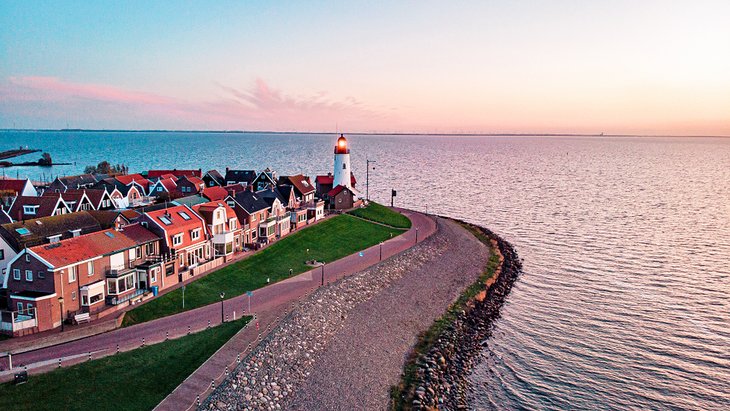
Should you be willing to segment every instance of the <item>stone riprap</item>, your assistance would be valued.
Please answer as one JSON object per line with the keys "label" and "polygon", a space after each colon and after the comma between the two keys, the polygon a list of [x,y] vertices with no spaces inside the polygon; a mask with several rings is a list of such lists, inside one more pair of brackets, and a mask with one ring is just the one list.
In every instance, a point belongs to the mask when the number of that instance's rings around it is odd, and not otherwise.
{"label": "stone riprap", "polygon": [[428,328],[458,296],[461,291],[479,276],[489,256],[489,250],[470,233],[454,222],[438,219],[438,232],[427,240],[403,253],[368,269],[321,288],[304,300],[242,362],[225,382],[206,400],[200,409],[382,409],[388,406],[390,386],[398,382],[408,352],[415,342],[418,333]]}

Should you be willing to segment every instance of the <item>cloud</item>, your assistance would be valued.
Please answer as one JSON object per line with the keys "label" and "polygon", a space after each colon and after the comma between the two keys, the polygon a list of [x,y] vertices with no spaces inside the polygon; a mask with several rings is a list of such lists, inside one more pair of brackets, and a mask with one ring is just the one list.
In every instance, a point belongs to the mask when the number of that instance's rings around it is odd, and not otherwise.
{"label": "cloud", "polygon": [[182,129],[188,128],[320,131],[332,129],[334,124],[338,123],[345,128],[360,130],[371,130],[393,119],[392,111],[385,111],[372,108],[352,97],[333,99],[325,92],[295,97],[271,86],[262,79],[256,79],[250,87],[241,89],[219,84],[217,88],[218,94],[207,101],[193,101],[142,91],[136,91],[105,84],[77,83],[54,77],[13,76],[0,83],[0,112],[6,118],[17,117],[44,124],[55,119],[74,119],[73,127],[126,128],[159,128]]}

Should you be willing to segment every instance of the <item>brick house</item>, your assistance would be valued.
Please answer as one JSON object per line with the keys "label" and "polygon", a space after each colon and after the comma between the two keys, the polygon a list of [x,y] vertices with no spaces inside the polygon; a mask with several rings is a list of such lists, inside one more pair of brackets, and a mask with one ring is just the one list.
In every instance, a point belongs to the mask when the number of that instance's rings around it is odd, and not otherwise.
{"label": "brick house", "polygon": [[[259,241],[259,229],[260,224],[268,219],[270,206],[262,197],[248,190],[237,192],[234,196],[230,196],[226,199],[226,203],[233,208],[240,222],[244,223],[244,244],[248,246],[255,246]],[[271,235],[275,236],[274,228],[269,234],[268,225],[265,237],[268,239]]]}
{"label": "brick house", "polygon": [[358,199],[356,193],[348,187],[339,184],[338,186],[329,191],[326,196],[329,202],[329,208],[337,210],[344,210],[359,206],[362,201]]}
{"label": "brick house", "polygon": [[178,178],[176,182],[177,190],[180,197],[193,195],[199,193],[206,188],[204,181],[198,177],[188,176],[183,176]]}
{"label": "brick house", "polygon": [[159,237],[137,223],[120,230],[109,229],[49,244],[24,249],[10,263],[4,286],[8,291],[8,308],[28,320],[35,319],[35,326],[30,328],[30,332],[41,332],[58,327],[62,321],[68,320],[81,313],[98,314],[104,310],[125,302],[144,292],[146,288],[159,281],[159,275],[140,266],[159,257]]}
{"label": "brick house", "polygon": [[189,278],[195,274],[191,270],[212,258],[211,243],[207,237],[206,224],[203,218],[186,205],[179,205],[143,213],[138,221],[162,238],[161,246],[163,255],[167,261],[164,266],[165,270],[160,287],[162,289],[169,287]]}
{"label": "brick house", "polygon": [[207,172],[202,178],[207,188],[208,187],[222,186],[226,185],[225,178],[216,170],[214,169]]}
{"label": "brick house", "polygon": [[[333,189],[334,177],[332,173],[328,173],[327,175],[320,175],[315,178],[316,189],[316,193],[320,198],[324,197],[327,193]],[[354,189],[356,186],[356,178],[352,173],[350,176],[351,181],[351,185]]]}
{"label": "brick house", "polygon": [[278,185],[289,185],[293,186],[296,196],[301,203],[308,203],[314,200],[315,193],[316,189],[308,177],[301,174],[296,175],[279,177]]}
{"label": "brick house", "polygon": [[240,184],[244,186],[250,186],[257,177],[255,170],[235,170],[226,168],[226,173],[224,179],[225,181],[225,185]]}
{"label": "brick house", "polygon": [[63,192],[68,189],[72,189],[89,188],[96,184],[98,180],[96,176],[92,174],[80,174],[82,175],[58,177],[48,185],[48,190],[53,191]]}
{"label": "brick house", "polygon": [[59,215],[72,212],[71,208],[64,201],[60,193],[52,193],[46,196],[35,197],[25,196],[20,196],[16,197],[8,211],[8,215],[16,221]]}

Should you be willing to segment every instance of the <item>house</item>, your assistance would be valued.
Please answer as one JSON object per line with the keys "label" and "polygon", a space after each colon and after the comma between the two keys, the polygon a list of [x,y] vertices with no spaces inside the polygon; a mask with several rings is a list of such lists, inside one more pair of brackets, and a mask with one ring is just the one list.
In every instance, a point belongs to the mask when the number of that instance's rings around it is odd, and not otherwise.
{"label": "house", "polygon": [[105,189],[109,192],[115,208],[125,208],[138,206],[146,204],[145,195],[151,183],[147,180],[143,178],[138,174],[106,178],[100,181],[93,187],[97,189]]}
{"label": "house", "polygon": [[42,195],[46,197],[55,197],[60,195],[63,200],[72,212],[95,210],[94,206],[86,194],[84,190],[73,190],[68,192],[60,193],[46,190]]}
{"label": "house", "polygon": [[[231,193],[225,188],[221,186],[212,186],[204,189],[201,193],[202,196],[206,198],[210,201],[222,201],[226,199]],[[235,191],[232,193],[235,194]]]}
{"label": "house", "polygon": [[[114,210],[97,210],[87,212],[97,220],[102,229],[106,229],[113,228],[118,229],[131,224],[141,215],[133,210],[116,211]],[[125,214],[129,212],[134,213],[133,215]],[[133,216],[136,215],[136,218]]]}
{"label": "house", "polygon": [[329,191],[326,195],[331,209],[342,210],[350,209],[361,205],[362,201],[357,198],[357,194],[347,186],[339,185],[338,186]]}
{"label": "house", "polygon": [[15,198],[19,196],[24,196],[29,197],[38,196],[38,192],[28,178],[24,180],[20,179],[2,178],[0,181],[0,207],[9,208]]}
{"label": "house", "polygon": [[79,190],[71,189],[67,189],[63,194],[65,199],[67,194],[74,194],[79,192],[83,192],[89,200],[91,204],[93,210],[109,210],[114,208],[114,203],[112,199],[111,194],[105,189],[93,189],[83,189]]}
{"label": "house", "polygon": [[257,176],[255,170],[233,170],[226,167],[225,181],[225,185],[240,184],[247,186],[251,185]]}
{"label": "house", "polygon": [[193,206],[192,209],[205,220],[206,225],[209,235],[212,240],[214,253],[214,257],[224,256],[228,256],[241,250],[243,246],[243,228],[238,219],[233,208],[228,205],[223,201],[214,201]]}
{"label": "house", "polygon": [[204,181],[198,177],[190,176],[180,176],[176,182],[177,188],[176,187],[179,196],[189,196],[193,194],[197,194],[206,188]]}
{"label": "house", "polygon": [[87,188],[91,187],[99,181],[96,176],[92,174],[80,174],[82,175],[58,177],[47,186],[49,191],[63,192],[69,189],[74,189]]}
{"label": "house", "polygon": [[144,195],[149,192],[149,187],[151,182],[140,174],[136,173],[137,174],[119,175],[112,178],[125,186],[129,186],[133,184],[142,189],[139,190],[142,195]]}
{"label": "house", "polygon": [[313,185],[308,177],[301,174],[296,175],[279,177],[278,185],[289,185],[293,186],[296,196],[300,202],[307,203],[314,200],[316,190],[314,185]]}
{"label": "house", "polygon": [[260,191],[271,187],[275,187],[277,178],[275,172],[268,168],[259,173],[251,184],[254,188],[255,191]]}
{"label": "house", "polygon": [[155,182],[150,184],[148,195],[156,197],[159,199],[172,199],[178,197],[177,184],[174,177],[161,177]]}
{"label": "house", "polygon": [[207,237],[206,222],[188,206],[180,205],[143,213],[139,220],[141,224],[147,227],[163,239],[161,243],[163,255],[171,261],[165,263],[165,268],[160,287],[163,289],[190,278],[193,274],[192,269],[212,258],[210,243]]}
{"label": "house", "polygon": [[175,177],[189,176],[201,178],[202,176],[202,169],[192,170],[188,170],[180,169],[182,170],[175,169],[170,170],[149,170],[147,173],[147,179],[155,179],[165,175],[171,175]]}
{"label": "house", "polygon": [[[234,196],[230,196],[226,199],[226,203],[233,208],[239,220],[244,226],[244,244],[248,246],[255,246],[259,241],[259,225],[267,220],[269,216],[270,205],[261,197],[255,193],[247,190],[236,193]],[[267,224],[265,235],[266,241],[275,237],[275,227]]]}
{"label": "house", "polygon": [[269,206],[269,217],[259,224],[259,242],[267,243],[284,236],[288,234],[291,228],[291,216],[284,201],[287,201],[276,186],[256,192]]}
{"label": "house", "polygon": [[51,193],[50,195],[37,197],[31,196],[20,196],[16,197],[8,211],[8,215],[16,221],[58,215],[72,212],[71,208],[64,201],[60,193]]}
{"label": "house", "polygon": [[[321,198],[334,188],[333,184],[334,180],[334,177],[332,173],[328,173],[327,175],[320,175],[315,178],[316,190],[316,194]],[[357,182],[354,174],[350,174],[351,187],[355,188]]]}
{"label": "house", "polygon": [[62,321],[68,320],[81,313],[98,314],[107,308],[124,303],[141,294],[149,287],[159,281],[159,270],[151,272],[145,268],[139,268],[143,263],[157,260],[160,238],[137,223],[120,230],[110,229],[88,234],[54,243],[24,249],[10,262],[4,284],[8,292],[8,305],[12,312],[26,321],[31,321],[30,332],[40,332],[59,327]]}
{"label": "house", "polygon": [[102,228],[97,220],[87,211],[78,212],[16,222],[0,226],[0,285],[8,262],[14,258],[22,249],[50,243],[101,230]]}
{"label": "house", "polygon": [[202,178],[206,186],[207,187],[222,186],[226,185],[226,179],[216,170],[214,169],[207,172]]}

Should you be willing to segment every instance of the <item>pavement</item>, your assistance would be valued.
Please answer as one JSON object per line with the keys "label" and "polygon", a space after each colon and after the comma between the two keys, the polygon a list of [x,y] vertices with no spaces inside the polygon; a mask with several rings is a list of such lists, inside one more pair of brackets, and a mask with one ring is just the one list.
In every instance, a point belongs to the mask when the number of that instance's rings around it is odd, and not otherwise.
{"label": "pavement", "polygon": [[[88,360],[91,352],[91,359],[137,348],[144,344],[152,344],[193,333],[221,323],[222,319],[238,317],[254,313],[256,319],[234,337],[169,395],[156,409],[183,410],[194,407],[197,395],[202,399],[210,392],[211,382],[220,381],[225,375],[225,367],[235,360],[234,352],[242,356],[272,329],[291,309],[295,303],[318,287],[324,276],[324,282],[333,281],[371,266],[380,262],[380,244],[367,249],[277,283],[255,290],[250,302],[252,313],[248,313],[249,297],[244,295],[185,312],[78,340],[12,356],[15,369],[26,368],[31,375],[57,368],[59,361],[64,366]],[[412,227],[405,233],[382,243],[382,259],[398,254],[435,233],[438,227],[432,217],[407,210],[399,210],[412,221]],[[0,382],[12,379],[13,370],[0,373]]]}

